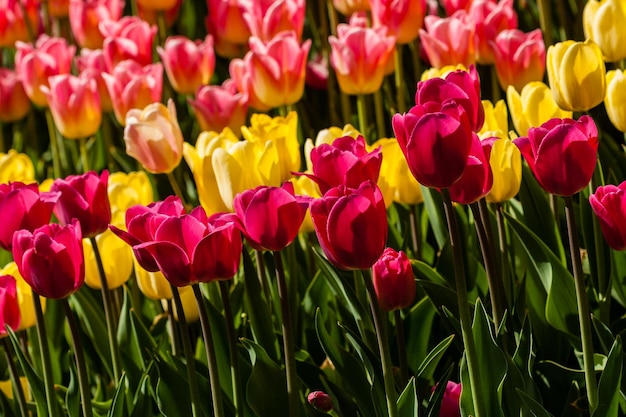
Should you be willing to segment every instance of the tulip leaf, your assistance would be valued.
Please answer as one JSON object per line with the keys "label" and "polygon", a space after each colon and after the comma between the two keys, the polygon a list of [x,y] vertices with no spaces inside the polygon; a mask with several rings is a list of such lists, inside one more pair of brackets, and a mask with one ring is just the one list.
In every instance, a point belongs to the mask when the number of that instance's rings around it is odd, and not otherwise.
{"label": "tulip leaf", "polygon": [[158,370],[159,376],[156,388],[156,400],[158,408],[162,415],[171,417],[192,415],[191,404],[191,400],[188,381],[176,368],[166,362],[158,359],[155,364]]}
{"label": "tulip leaf", "polygon": [[599,400],[596,408],[592,412],[592,417],[617,417],[620,409],[619,405],[621,397],[620,390],[622,374],[623,353],[621,339],[618,335],[609,353],[607,361],[599,381],[598,390],[598,394]]}
{"label": "tulip leaf", "polygon": [[417,395],[417,389],[415,383],[415,379],[413,376],[410,380],[398,398],[397,402],[399,417],[419,417],[419,403]]}
{"label": "tulip leaf", "polygon": [[404,320],[405,325],[407,360],[409,368],[412,372],[416,372],[421,363],[428,354],[432,330],[437,311],[433,304],[428,297],[424,297],[411,308]]}
{"label": "tulip leaf", "polygon": [[80,417],[81,413],[81,397],[79,388],[77,372],[75,364],[71,359],[69,363],[70,378],[66,393],[66,400],[65,398],[66,410],[69,417]]}
{"label": "tulip leaf", "polygon": [[144,374],[139,384],[139,386],[134,396],[132,406],[132,410],[131,417],[142,417],[148,414],[147,408],[151,407],[150,394],[150,378],[148,374]]}
{"label": "tulip leaf", "polygon": [[528,408],[534,417],[554,417],[549,412],[544,409],[542,405],[526,393],[519,389],[516,391],[524,403]]}
{"label": "tulip leaf", "polygon": [[126,378],[124,373],[119,382],[117,389],[113,398],[111,406],[109,411],[106,417],[123,417],[127,415],[126,408]]}
{"label": "tulip leaf", "polygon": [[611,270],[611,280],[613,283],[612,287],[613,297],[624,307],[626,307],[626,251],[610,251],[612,267]]}
{"label": "tulip leaf", "polygon": [[[447,386],[449,380],[453,370],[453,366],[450,366],[443,374],[437,383],[436,383],[429,399],[425,415],[427,417],[441,417],[440,411],[441,405]],[[461,408],[461,412],[463,412],[463,408]]]}
{"label": "tulip leaf", "polygon": [[439,362],[448,348],[451,344],[454,338],[454,335],[450,335],[439,343],[439,344],[432,349],[420,365],[416,374],[416,378],[421,378],[430,379],[434,374],[435,368],[438,366]]}
{"label": "tulip leaf", "polygon": [[443,208],[443,201],[439,192],[433,189],[420,185],[426,211],[439,249],[443,248],[448,240],[448,233],[447,224]]}

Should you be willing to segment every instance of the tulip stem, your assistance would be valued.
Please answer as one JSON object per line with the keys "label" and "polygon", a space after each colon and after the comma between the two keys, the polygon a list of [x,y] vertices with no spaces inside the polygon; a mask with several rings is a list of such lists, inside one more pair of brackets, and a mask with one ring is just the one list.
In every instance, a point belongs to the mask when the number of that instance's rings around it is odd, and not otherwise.
{"label": "tulip stem", "polygon": [[409,220],[411,232],[412,245],[413,255],[416,260],[421,260],[422,256],[421,252],[420,237],[420,225],[418,221],[419,217],[417,212],[418,208],[417,204],[409,206]]}
{"label": "tulip stem", "polygon": [[356,99],[357,105],[357,113],[359,121],[359,129],[364,138],[368,138],[367,128],[368,130],[367,110],[365,100],[366,102],[366,98],[363,94],[359,94]]}
{"label": "tulip stem", "polygon": [[398,348],[399,370],[401,387],[407,383],[408,379],[408,365],[406,347],[406,343],[404,331],[403,322],[401,315],[401,311],[397,308],[394,312],[394,321],[396,333],[396,337]]}
{"label": "tulip stem", "polygon": [[78,330],[78,326],[75,318],[70,306],[67,298],[60,300],[63,307],[70,331],[77,369],[83,414],[83,417],[93,417],[93,411],[91,403],[91,394],[89,386],[89,382],[83,350]]}
{"label": "tulip stem", "polygon": [[443,200],[445,214],[449,230],[450,243],[453,253],[456,291],[463,342],[465,347],[468,371],[473,394],[472,398],[474,410],[474,417],[485,417],[484,406],[478,393],[481,381],[476,348],[472,330],[470,309],[467,288],[464,262],[463,257],[463,250],[461,244],[461,239],[454,207],[452,203],[448,189],[442,189],[441,192]]}
{"label": "tulip stem", "polygon": [[552,19],[551,15],[550,0],[537,0],[538,6],[540,26],[542,30],[544,41],[546,48],[553,44],[553,39],[551,23]]}
{"label": "tulip stem", "polygon": [[13,348],[9,342],[7,337],[2,337],[2,340],[5,354],[5,358],[8,365],[11,381],[13,386],[15,390],[15,395],[18,405],[21,417],[29,417],[28,411],[27,409],[25,396],[22,384],[21,383],[18,372],[12,357]]}
{"label": "tulip stem", "polygon": [[213,405],[214,417],[224,417],[222,394],[216,356],[211,327],[208,317],[205,301],[198,283],[191,284],[198,308],[200,321],[203,335],[207,360]]}
{"label": "tulip stem", "polygon": [[199,392],[195,364],[195,360],[191,344],[190,337],[186,321],[183,307],[179,292],[176,286],[170,284],[176,310],[181,336],[186,363],[188,382],[190,391],[192,414],[193,417],[198,417],[202,415],[200,404],[201,398]]}
{"label": "tulip stem", "polygon": [[403,59],[402,55],[403,51],[403,46],[397,43],[394,54],[394,63],[395,67],[394,72],[394,76],[396,92],[396,105],[398,113],[402,114],[406,112],[406,108],[404,96],[404,87],[405,83],[403,69]]}
{"label": "tulip stem", "polygon": [[57,143],[57,139],[56,128],[50,110],[46,108],[45,112],[48,129],[53,168],[53,174],[55,178],[61,178],[61,166],[59,152],[59,146]]}
{"label": "tulip stem", "polygon": [[491,93],[492,103],[495,105],[501,98],[500,84],[499,81],[495,65],[490,65],[490,73],[491,89],[492,89]]}
{"label": "tulip stem", "polygon": [[175,194],[175,195],[179,197],[184,207],[185,205],[186,207],[186,201],[184,197],[184,195],[180,186],[173,173],[174,172],[168,172],[166,175]]}
{"label": "tulip stem", "polygon": [[165,11],[161,10],[157,10],[156,14],[158,33],[159,41],[159,45],[163,46],[167,37],[167,28],[165,15]]}
{"label": "tulip stem", "polygon": [[256,268],[258,277],[267,303],[270,315],[271,315],[272,307],[270,290],[265,271],[265,264],[262,251],[255,249]]}
{"label": "tulip stem", "polygon": [[368,270],[363,270],[362,273],[367,291],[375,327],[383,375],[383,379],[385,390],[388,414],[388,417],[398,417],[397,396],[392,369],[392,365],[388,345],[386,322],[384,321],[383,314],[380,308],[372,280],[371,275]]}
{"label": "tulip stem", "polygon": [[594,367],[593,347],[590,314],[580,253],[573,201],[571,196],[564,197],[566,218],[569,241],[569,245],[576,291],[582,345],[583,363],[584,368],[588,405],[591,412],[595,411],[598,404],[598,398],[597,385]]}
{"label": "tulip stem", "polygon": [[51,361],[49,347],[49,339],[48,341],[44,317],[39,296],[35,291],[32,291],[33,299],[36,321],[36,325],[39,343],[43,372],[44,384],[48,409],[49,417],[56,417],[59,415],[57,406],[56,395],[54,385]]}
{"label": "tulip stem", "polygon": [[230,301],[229,286],[228,282],[221,280],[219,284],[225,319],[228,338],[230,361],[233,395],[233,401],[235,405],[235,416],[238,417],[243,415],[243,397],[241,389],[241,383],[239,375],[239,363],[237,347],[237,338],[235,330],[232,309]]}
{"label": "tulip stem", "polygon": [[175,320],[173,310],[174,310],[172,298],[166,300],[167,306],[167,312],[169,325],[169,329],[171,337],[171,341],[172,355],[179,356],[180,352],[180,339],[178,331],[178,327]]}
{"label": "tulip stem", "polygon": [[503,283],[509,283],[509,287],[504,289],[507,299],[507,306],[512,298],[512,287],[513,283],[509,280],[509,271],[507,254],[508,250],[506,236],[506,232],[505,221],[503,212],[504,208],[501,203],[496,203],[496,216],[498,232],[499,248],[500,270]]}
{"label": "tulip stem", "polygon": [[374,92],[375,114],[378,139],[382,139],[382,138],[386,137],[386,124],[384,116],[383,104],[382,93],[380,89],[379,89]]}
{"label": "tulip stem", "polygon": [[87,149],[87,138],[80,138],[79,141],[79,148],[80,152],[83,171],[83,173],[89,172],[90,168],[90,167]]}
{"label": "tulip stem", "polygon": [[273,252],[278,289],[280,301],[282,320],[282,327],[284,350],[284,358],[286,371],[287,389],[289,409],[289,416],[293,417],[301,415],[299,401],[299,390],[296,369],[294,335],[289,302],[289,296],[282,258],[280,251]]}
{"label": "tulip stem", "polygon": [[108,336],[113,368],[113,379],[117,384],[121,374],[121,363],[118,343],[117,338],[117,324],[113,314],[113,304],[110,290],[109,290],[101,255],[97,244],[97,240],[94,236],[89,238],[93,250],[99,274],[101,287],[101,295],[102,297]]}

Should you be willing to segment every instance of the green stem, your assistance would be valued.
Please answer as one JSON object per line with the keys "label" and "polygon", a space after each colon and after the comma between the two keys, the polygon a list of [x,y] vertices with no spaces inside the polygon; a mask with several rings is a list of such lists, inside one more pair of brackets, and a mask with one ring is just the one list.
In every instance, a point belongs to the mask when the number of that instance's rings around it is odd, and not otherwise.
{"label": "green stem", "polygon": [[48,417],[55,417],[59,416],[54,385],[50,355],[49,344],[44,317],[39,296],[39,295],[32,291],[35,312],[37,333],[39,341],[44,381],[44,386],[46,394],[46,398],[48,409]]}
{"label": "green stem", "polygon": [[212,333],[205,302],[198,283],[191,284],[198,308],[200,321],[203,335],[207,360],[213,404],[214,417],[224,417],[222,394],[216,356]]}
{"label": "green stem", "polygon": [[480,371],[475,343],[472,331],[471,320],[471,314],[469,304],[463,255],[463,250],[461,244],[461,239],[454,207],[452,203],[448,189],[442,189],[441,192],[443,200],[445,214],[449,229],[450,243],[453,253],[456,291],[463,342],[466,350],[468,372],[473,393],[474,417],[483,417],[486,415],[484,406],[481,401],[481,396],[477,394],[480,387]]}
{"label": "green stem", "polygon": [[0,152],[2,153],[6,153],[7,151],[6,141],[5,136],[5,124],[1,122],[0,123]]}
{"label": "green stem", "polygon": [[183,206],[186,206],[186,201],[183,192],[174,175],[173,172],[169,172],[166,174],[172,188],[176,196],[178,196],[183,204]]}
{"label": "green stem", "polygon": [[551,26],[552,18],[551,13],[550,0],[537,0],[539,16],[540,26],[542,30],[544,42],[547,47],[553,44],[552,28]]}
{"label": "green stem", "polygon": [[404,88],[405,84],[403,68],[402,49],[402,45],[396,43],[396,48],[394,54],[394,63],[395,65],[394,76],[396,92],[396,106],[399,113],[402,114],[406,112],[406,105],[404,95]]}
{"label": "green stem", "polygon": [[228,339],[233,395],[233,400],[235,407],[235,417],[243,416],[243,396],[241,388],[241,382],[239,376],[239,362],[237,348],[237,336],[235,330],[232,309],[230,301],[229,286],[228,282],[221,280],[219,284],[222,302],[224,308],[224,312]]}
{"label": "green stem", "polygon": [[16,400],[22,417],[29,417],[26,402],[24,391],[19,376],[17,369],[13,360],[12,354],[13,350],[12,345],[8,341],[7,337],[2,337],[2,340],[5,354],[5,358],[8,365],[11,380],[15,393]]}
{"label": "green stem", "polygon": [[93,411],[91,401],[92,401],[87,370],[82,346],[75,317],[72,311],[67,298],[60,300],[63,307],[71,335],[77,370],[79,383],[79,387],[81,398],[81,402],[83,413],[83,417],[93,417]]}
{"label": "green stem", "polygon": [[386,138],[386,124],[384,116],[382,93],[379,88],[374,94],[375,114],[378,139]]}
{"label": "green stem", "polygon": [[115,169],[114,161],[113,156],[114,147],[112,139],[112,133],[111,120],[108,113],[104,113],[102,118],[101,131],[101,136],[104,142],[105,152],[107,160],[107,165],[110,171],[114,171]]}
{"label": "green stem", "polygon": [[273,252],[275,263],[275,268],[281,309],[282,321],[282,327],[284,350],[284,356],[286,371],[287,389],[289,409],[289,416],[293,417],[301,415],[300,410],[300,404],[299,387],[296,370],[294,334],[289,303],[289,295],[281,253],[278,251]]}
{"label": "green stem", "polygon": [[569,245],[576,291],[582,345],[583,363],[589,409],[593,412],[598,404],[598,398],[597,385],[594,367],[592,335],[589,306],[586,291],[586,287],[582,267],[575,216],[572,196],[564,197],[566,218],[569,241]]}
{"label": "green stem", "polygon": [[501,89],[495,65],[490,65],[490,73],[491,89],[492,89],[491,93],[492,102],[495,107],[497,101],[501,99]]}
{"label": "green stem", "polygon": [[272,308],[271,297],[269,285],[265,271],[265,264],[262,251],[255,249],[255,255],[257,275],[261,285],[268,307],[270,313],[271,315]]}
{"label": "green stem", "polygon": [[87,138],[80,138],[79,141],[79,146],[83,171],[83,173],[89,172],[90,168],[90,167],[87,149]]}
{"label": "green stem", "polygon": [[180,339],[176,322],[174,315],[173,299],[167,299],[167,312],[169,325],[169,329],[171,340],[172,355],[179,356],[180,352]]}
{"label": "green stem", "polygon": [[[608,278],[607,269],[607,261],[603,250],[606,246],[597,216],[592,216],[593,226],[593,238],[595,249],[595,268],[597,277],[599,312],[599,317],[604,323],[608,323],[610,319],[611,285],[612,280]],[[595,170],[589,185],[589,194],[592,194],[602,183],[599,170]]]}
{"label": "green stem", "polygon": [[113,368],[113,380],[116,381],[116,386],[121,374],[121,369],[122,369],[117,338],[117,324],[113,312],[113,303],[106,276],[101,255],[97,244],[97,240],[94,236],[89,238],[93,250],[99,274],[101,286],[101,295],[102,297],[108,336]]}
{"label": "green stem", "polygon": [[411,52],[412,61],[413,67],[413,73],[417,78],[418,82],[421,77],[421,63],[420,59],[418,43],[416,42],[410,42],[409,44],[409,48]]}
{"label": "green stem", "polygon": [[179,292],[176,286],[170,284],[178,319],[186,364],[188,381],[190,391],[192,414],[193,417],[202,416],[201,405],[200,407],[201,398],[199,393],[197,377],[195,366],[195,360],[191,344],[190,337],[186,321],[183,307]]}
{"label": "green stem", "polygon": [[363,94],[359,94],[356,99],[357,105],[357,111],[359,122],[359,129],[361,133],[365,138],[369,137],[368,133],[368,129],[367,110],[365,102],[366,98]]}
{"label": "green stem", "polygon": [[397,398],[388,344],[386,324],[384,320],[383,315],[378,302],[371,276],[366,270],[363,270],[363,278],[367,291],[375,327],[379,352],[381,359],[381,364],[383,375],[383,380],[385,389],[388,417],[398,417]]}
{"label": "green stem", "polygon": [[158,10],[156,13],[159,42],[159,45],[163,46],[167,37],[167,28],[165,16],[165,12],[162,10]]}
{"label": "green stem", "polygon": [[421,242],[420,233],[420,226],[418,222],[418,218],[417,213],[418,207],[417,205],[409,206],[409,221],[410,225],[411,235],[412,248],[414,256],[417,261],[422,259],[420,240]]}
{"label": "green stem", "polygon": [[408,365],[406,347],[406,342],[403,323],[400,310],[398,309],[394,311],[394,321],[396,333],[396,337],[398,349],[399,369],[400,381],[402,387],[407,383],[408,379]]}
{"label": "green stem", "polygon": [[46,108],[45,113],[48,128],[48,132],[50,141],[50,147],[52,158],[53,170],[53,174],[55,178],[61,178],[61,165],[60,161],[58,139],[55,125],[50,110]]}
{"label": "green stem", "polygon": [[500,203],[496,203],[496,216],[498,232],[499,248],[499,270],[500,270],[503,283],[509,283],[509,287],[505,286],[505,292],[507,299],[507,305],[511,305],[508,303],[512,300],[513,294],[513,282],[509,279],[508,252],[508,247],[506,237],[506,231],[503,211],[505,207]]}

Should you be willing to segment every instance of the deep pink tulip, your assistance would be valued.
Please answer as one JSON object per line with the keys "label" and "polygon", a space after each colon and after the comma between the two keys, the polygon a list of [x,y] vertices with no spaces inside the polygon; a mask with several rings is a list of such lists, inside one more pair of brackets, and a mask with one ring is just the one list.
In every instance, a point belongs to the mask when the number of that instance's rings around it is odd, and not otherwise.
{"label": "deep pink tulip", "polygon": [[418,32],[423,24],[426,11],[426,0],[370,0],[373,27],[386,27],[388,35],[394,36],[398,44],[405,44],[413,41],[418,37]]}
{"label": "deep pink tulip", "polygon": [[85,270],[81,228],[77,220],[65,226],[57,224],[47,224],[31,232],[27,230],[19,230],[13,236],[13,243],[12,254],[19,271],[23,278],[37,294],[47,298],[60,299],[67,297],[79,289],[84,282]]}
{"label": "deep pink tulip", "polygon": [[213,39],[209,34],[203,42],[197,41],[193,41],[183,36],[172,36],[166,39],[163,49],[162,47],[156,47],[170,82],[175,91],[181,94],[194,94],[199,87],[209,83],[213,74],[215,63],[215,56],[213,48]]}
{"label": "deep pink tulip", "polygon": [[372,279],[378,302],[381,308],[387,311],[391,311],[408,307],[413,303],[416,293],[416,285],[411,263],[405,252],[396,250],[388,247],[372,267]]}
{"label": "deep pink tulip", "polygon": [[307,397],[308,403],[316,409],[321,412],[326,413],[330,412],[333,408],[333,401],[331,396],[326,393],[322,391],[311,391]]}
{"label": "deep pink tulip", "polygon": [[365,139],[361,136],[354,139],[348,135],[334,140],[332,144],[322,144],[313,148],[310,155],[312,164],[313,174],[305,174],[318,184],[322,195],[332,188],[342,185],[351,188],[358,188],[361,183],[368,180],[377,183],[382,162],[382,152],[380,146],[371,152],[367,152]]}
{"label": "deep pink tulip", "polygon": [[328,63],[328,59],[326,59],[322,53],[313,53],[311,57],[307,62],[305,83],[308,87],[320,90],[326,90],[328,86],[329,68]]}
{"label": "deep pink tulip", "polygon": [[0,68],[0,122],[9,123],[22,119],[31,110],[31,104],[29,99],[25,92],[24,88],[21,81],[16,72],[7,68]]}
{"label": "deep pink tulip", "polygon": [[304,24],[305,12],[305,0],[258,0],[245,4],[245,11],[243,15],[244,20],[252,36],[255,36],[265,42],[269,42],[279,33],[283,31],[294,31],[298,39],[301,39]]}
{"label": "deep pink tulip", "polygon": [[529,128],[528,137],[520,137],[514,141],[540,184],[549,193],[564,196],[570,196],[580,191],[587,186],[593,174],[596,164],[598,144],[598,133],[596,125],[591,117],[584,115],[578,120],[553,118],[537,128]]}
{"label": "deep pink tulip", "polygon": [[524,86],[532,81],[542,81],[544,77],[546,62],[546,51],[541,30],[537,29],[528,33],[515,29],[501,31],[491,44],[495,60],[495,67],[500,85],[505,91],[509,85],[514,86],[517,91],[521,91]]}
{"label": "deep pink tulip", "polygon": [[0,275],[0,336],[5,336],[7,333],[5,326],[9,326],[14,332],[18,329],[21,321],[21,317],[18,300],[17,299],[17,286],[15,278],[10,275]]}
{"label": "deep pink tulip", "polygon": [[[453,100],[447,100],[441,105],[416,105],[405,115],[395,114],[392,120],[393,129],[411,172],[418,182],[424,186],[438,188],[449,188],[460,178],[467,164],[473,138],[470,124],[464,108]],[[434,107],[436,112],[428,112],[426,107]]]}
{"label": "deep pink tulip", "polygon": [[210,131],[221,132],[225,127],[229,127],[235,133],[240,132],[240,128],[245,124],[248,106],[248,95],[237,91],[237,87],[232,79],[228,79],[220,86],[202,86],[196,92],[195,99],[189,99],[189,103],[194,107],[196,117],[202,131]]}
{"label": "deep pink tulip", "polygon": [[0,217],[2,220],[0,223],[0,247],[6,250],[11,250],[13,235],[17,230],[24,229],[32,231],[48,223],[49,222],[55,205],[60,196],[57,192],[48,192],[40,193],[38,185],[34,183],[26,185],[20,182],[13,182],[8,184],[0,184]]}
{"label": "deep pink tulip", "polygon": [[73,36],[77,43],[83,48],[96,49],[102,48],[103,44],[104,38],[98,27],[100,22],[110,20],[115,21],[119,20],[122,14],[124,3],[122,0],[70,0],[69,5],[69,21]]}
{"label": "deep pink tulip", "polygon": [[104,170],[100,175],[93,171],[80,175],[72,175],[62,179],[55,179],[51,187],[51,192],[60,192],[60,197],[54,209],[55,214],[61,224],[69,224],[75,219],[80,221],[83,237],[94,237],[106,230],[111,220],[111,210],[107,192],[108,188],[108,171]]}
{"label": "deep pink tulip", "polygon": [[604,238],[610,247],[616,250],[622,250],[626,249],[626,181],[617,186],[613,185],[607,185],[598,187],[595,192],[589,196],[589,202],[600,223]]}
{"label": "deep pink tulip", "polygon": [[311,215],[320,246],[330,262],[340,268],[348,270],[363,269],[368,269],[375,263],[384,251],[387,239],[388,227],[385,203],[381,191],[373,181],[365,181],[357,189],[341,186],[331,189],[321,198],[313,200],[310,205]]}
{"label": "deep pink tulip", "polygon": [[310,201],[308,197],[295,195],[292,182],[285,182],[282,187],[260,186],[254,189],[245,191],[235,196],[234,203],[235,211],[241,223],[244,234],[251,246],[259,250],[280,251],[290,244],[296,237],[304,219]]}
{"label": "deep pink tulip", "polygon": [[136,16],[124,16],[119,21],[109,20],[100,23],[99,28],[102,33],[105,37],[103,44],[103,50],[106,64],[109,72],[113,71],[117,64],[125,60],[131,59],[143,66],[149,65],[153,63],[153,43],[157,28]]}
{"label": "deep pink tulip", "polygon": [[460,408],[460,399],[462,386],[459,382],[458,384],[452,381],[448,381],[444,393],[439,413],[440,417],[461,417]]}
{"label": "deep pink tulip", "polygon": [[458,181],[453,184],[449,189],[451,201],[462,204],[470,204],[477,201],[488,194],[492,187],[493,183],[493,175],[489,161],[490,159],[491,142],[482,142],[474,132],[474,134],[466,167]]}
{"label": "deep pink tulip", "polygon": [[490,42],[495,41],[497,35],[504,30],[511,29],[517,29],[518,25],[518,20],[517,15],[513,7],[513,0],[501,0],[497,3],[492,0],[474,0],[471,4],[468,14],[470,18],[475,23],[475,45],[476,61],[482,64],[489,65],[494,63],[494,56]]}
{"label": "deep pink tulip", "polygon": [[474,1],[475,0],[441,0],[442,5],[444,9],[446,16],[450,16],[458,10],[463,10],[468,11]]}
{"label": "deep pink tulip", "polygon": [[458,11],[446,18],[442,18],[432,15],[426,16],[425,21],[425,30],[420,29],[419,34],[421,42],[428,59],[433,67],[437,68],[441,68],[448,65],[456,65],[461,64],[467,67],[475,62],[475,48],[474,25],[467,15],[464,11]]}

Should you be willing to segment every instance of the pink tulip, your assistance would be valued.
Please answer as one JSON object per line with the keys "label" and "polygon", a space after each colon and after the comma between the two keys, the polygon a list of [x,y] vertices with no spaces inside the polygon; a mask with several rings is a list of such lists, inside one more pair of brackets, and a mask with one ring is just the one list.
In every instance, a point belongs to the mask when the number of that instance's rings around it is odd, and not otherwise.
{"label": "pink tulip", "polygon": [[213,39],[210,35],[205,38],[204,42],[193,41],[183,36],[171,36],[166,40],[163,48],[156,47],[170,82],[175,91],[181,94],[193,94],[201,86],[209,83],[213,74],[215,63],[215,55],[213,49]]}
{"label": "pink tulip", "polygon": [[9,123],[22,119],[31,110],[31,104],[29,99],[25,92],[21,81],[15,71],[5,68],[0,68],[0,122]]}
{"label": "pink tulip", "polygon": [[493,64],[495,60],[492,49],[491,42],[495,41],[497,35],[504,30],[511,29],[517,29],[518,25],[518,20],[517,15],[513,7],[513,0],[501,0],[497,3],[492,0],[475,0],[472,3],[468,13],[471,20],[473,20],[475,25],[475,38],[476,58],[477,62],[487,65]]}
{"label": "pink tulip", "polygon": [[460,399],[462,388],[462,386],[459,382],[458,384],[452,381],[448,381],[444,393],[440,408],[439,415],[441,417],[461,417],[460,406]]}
{"label": "pink tulip", "polygon": [[[260,112],[266,112],[272,108],[262,102],[255,92],[252,82],[252,78],[251,73],[248,69],[249,67],[244,59],[239,59],[237,58],[230,61],[229,68],[229,73],[238,91],[248,97],[248,106]],[[248,54],[245,59],[249,61]]]}
{"label": "pink tulip", "polygon": [[82,47],[80,55],[75,57],[76,66],[81,76],[89,74],[88,75],[96,80],[102,112],[109,112],[113,110],[112,102],[102,74],[106,71],[106,64],[104,58],[103,52],[101,49],[91,50]]}
{"label": "pink tulip", "polygon": [[411,263],[405,252],[401,251],[400,252],[388,247],[372,267],[372,278],[374,287],[378,302],[381,308],[386,311],[391,311],[405,308],[411,305],[415,299],[416,289],[416,285]]}
{"label": "pink tulip", "polygon": [[226,127],[230,128],[234,132],[239,132],[241,127],[245,124],[247,114],[248,102],[248,98],[246,94],[238,92],[234,80],[228,79],[220,86],[203,86],[198,89],[194,99],[190,99],[189,102],[193,107],[198,121],[202,130],[220,132]]}
{"label": "pink tulip", "polygon": [[441,0],[446,16],[450,16],[458,10],[463,10],[468,12],[470,8],[474,1],[475,0]]}
{"label": "pink tulip", "polygon": [[333,400],[329,395],[322,391],[311,391],[307,397],[307,402],[317,410],[321,412],[326,413],[330,412],[333,408]]}
{"label": "pink tulip", "polygon": [[333,0],[333,5],[335,9],[345,16],[350,16],[357,12],[362,12],[369,11],[370,7],[369,0]]}
{"label": "pink tulip", "polygon": [[109,72],[113,71],[117,64],[125,60],[131,59],[143,66],[149,65],[153,63],[153,41],[157,30],[156,26],[152,26],[148,23],[135,16],[126,16],[117,21],[109,20],[100,23],[99,28],[105,38],[103,44],[103,48],[106,65]]}
{"label": "pink tulip", "polygon": [[516,29],[502,31],[491,44],[495,59],[495,65],[499,83],[505,91],[509,85],[514,86],[517,91],[521,91],[524,86],[532,81],[541,81],[544,77],[546,62],[546,52],[541,30],[537,29],[529,33],[525,33]]}
{"label": "pink tulip", "polygon": [[488,142],[482,142],[474,132],[467,163],[462,175],[449,189],[451,201],[462,204],[470,204],[475,202],[487,195],[491,189],[493,184],[493,175],[489,161],[490,157],[491,144]]}
{"label": "pink tulip", "polygon": [[[40,5],[38,0],[0,0],[0,35],[0,48],[13,48],[17,41],[27,42],[31,40],[26,22],[28,19],[28,25],[35,30],[39,29],[41,19],[39,12]],[[32,34],[32,36],[37,36],[38,32]],[[23,11],[26,11],[26,19],[23,12]]]}
{"label": "pink tulip", "polygon": [[246,1],[242,0],[207,0],[207,4],[209,12],[207,23],[209,33],[215,37],[217,45],[218,40],[234,44],[243,45],[247,43],[251,33],[244,19],[243,15],[246,10]]}
{"label": "pink tulip", "polygon": [[388,36],[394,36],[398,44],[405,44],[413,41],[417,38],[419,31],[423,24],[426,11],[426,0],[370,0],[371,12],[372,13],[373,27],[386,27]]}
{"label": "pink tulip", "polygon": [[[152,25],[158,25],[159,13],[163,13],[166,28],[170,29],[178,19],[183,0],[165,0],[159,1],[147,0],[137,1],[138,17]],[[147,4],[145,7],[142,3]],[[158,6],[161,9],[157,9]]]}
{"label": "pink tulip", "polygon": [[529,128],[528,137],[519,138],[513,141],[518,147],[541,186],[549,193],[564,196],[570,196],[580,191],[587,186],[593,174],[596,164],[598,144],[598,133],[596,125],[591,117],[584,115],[577,121],[570,119],[552,119],[537,128]]}
{"label": "pink tulip", "polygon": [[279,33],[283,31],[294,31],[298,40],[301,40],[304,23],[305,13],[305,0],[258,0],[253,2],[247,3],[243,17],[251,34],[264,42],[269,42]]}
{"label": "pink tulip", "polygon": [[608,245],[612,248],[619,251],[626,249],[626,180],[618,186],[612,185],[599,186],[594,193],[589,196],[589,202],[595,214],[599,221],[603,235]]}
{"label": "pink tulip", "polygon": [[0,337],[8,335],[5,326],[9,327],[16,332],[20,325],[21,317],[17,295],[17,286],[15,278],[10,275],[0,275]]}
{"label": "pink tulip", "polygon": [[69,21],[73,36],[77,43],[83,48],[96,49],[103,48],[104,37],[99,29],[99,23],[108,20],[116,21],[120,19],[124,4],[123,0],[70,0],[69,5]]}
{"label": "pink tulip", "polygon": [[464,11],[458,11],[450,17],[442,18],[431,15],[425,17],[425,26],[426,30],[420,29],[419,34],[421,42],[428,59],[433,67],[437,68],[441,68],[448,65],[461,65],[468,67],[475,62],[475,50],[474,25]]}

